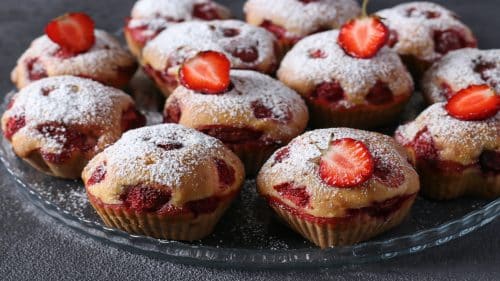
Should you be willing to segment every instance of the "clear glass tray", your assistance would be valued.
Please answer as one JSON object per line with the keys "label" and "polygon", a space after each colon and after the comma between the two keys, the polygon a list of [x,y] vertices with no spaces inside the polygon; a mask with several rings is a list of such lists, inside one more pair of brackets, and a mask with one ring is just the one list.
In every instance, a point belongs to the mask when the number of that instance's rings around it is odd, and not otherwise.
{"label": "clear glass tray", "polygon": [[[389,259],[401,255],[418,252],[428,248],[443,244],[451,240],[468,234],[472,231],[490,222],[500,215],[500,199],[494,200],[462,199],[445,202],[430,201],[424,198],[418,198],[411,213],[401,225],[390,231],[369,241],[352,246],[339,247],[321,250],[310,243],[281,223],[262,199],[257,196],[254,180],[247,180],[241,194],[221,220],[213,234],[203,240],[190,243],[162,240],[130,234],[106,227],[101,221],[88,202],[83,185],[80,181],[69,181],[52,178],[36,171],[15,156],[8,142],[2,136],[0,146],[0,159],[19,184],[20,188],[30,201],[51,216],[74,228],[99,240],[132,251],[176,262],[228,267],[242,266],[246,268],[321,267]],[[136,99],[139,107],[147,114],[149,123],[153,124],[161,121],[160,111],[163,104],[163,99],[149,82],[140,73],[131,84],[129,91]],[[423,105],[420,94],[416,93],[401,122],[411,119],[422,109]],[[9,94],[0,107],[0,111],[4,113]],[[381,130],[391,134],[395,126]]]}

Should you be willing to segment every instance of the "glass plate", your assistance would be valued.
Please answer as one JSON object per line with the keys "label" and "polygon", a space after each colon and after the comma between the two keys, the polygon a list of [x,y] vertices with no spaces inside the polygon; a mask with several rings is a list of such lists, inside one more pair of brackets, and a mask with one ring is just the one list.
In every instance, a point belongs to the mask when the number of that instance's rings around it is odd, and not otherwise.
{"label": "glass plate", "polygon": [[[101,221],[88,202],[81,181],[69,181],[52,178],[36,171],[15,156],[5,138],[1,138],[0,157],[7,169],[19,184],[22,191],[33,204],[68,225],[101,241],[144,254],[177,262],[226,267],[243,266],[247,268],[312,267],[321,267],[388,259],[401,255],[418,252],[431,247],[443,244],[455,238],[463,236],[495,219],[500,213],[500,199],[494,200],[462,199],[445,202],[437,202],[418,197],[410,214],[401,225],[390,231],[369,241],[351,246],[338,247],[321,250],[310,243],[281,223],[262,199],[258,197],[254,180],[247,180],[241,194],[221,220],[213,234],[203,240],[190,243],[163,240],[130,234],[106,227]],[[147,116],[150,124],[161,122],[160,110],[163,104],[163,98],[140,72],[132,81],[129,91],[136,99],[138,105]],[[417,92],[400,122],[414,118],[423,106],[420,96]],[[4,111],[12,93],[5,98],[0,110]],[[397,124],[382,131],[391,134]]]}

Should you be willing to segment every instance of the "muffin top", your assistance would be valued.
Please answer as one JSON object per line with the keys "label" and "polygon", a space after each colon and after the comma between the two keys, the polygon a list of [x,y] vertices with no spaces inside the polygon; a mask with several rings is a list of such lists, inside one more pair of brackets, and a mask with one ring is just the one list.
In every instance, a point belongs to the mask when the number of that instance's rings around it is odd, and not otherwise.
{"label": "muffin top", "polygon": [[500,151],[500,112],[488,119],[479,121],[463,121],[450,116],[446,109],[444,103],[437,103],[432,105],[424,111],[413,121],[405,125],[400,126],[396,132],[396,137],[401,144],[411,146],[418,137],[420,143],[424,141],[429,150],[434,150],[440,160],[456,162],[463,165],[468,165],[478,162],[481,153],[485,151]]}
{"label": "muffin top", "polygon": [[[389,199],[412,195],[419,191],[419,183],[418,176],[412,167],[408,162],[404,151],[391,137],[376,133],[346,128],[334,128],[310,131],[296,138],[289,144],[276,152],[266,163],[259,174],[257,181],[260,193],[267,197],[281,198],[285,204],[293,208],[301,208],[308,214],[318,217],[345,217],[350,209],[357,209],[370,206],[377,202],[383,202]],[[374,167],[373,172],[364,182],[358,185],[349,187],[333,186],[327,183],[320,175],[320,159],[333,141],[340,140],[347,138],[363,142],[373,158]],[[282,185],[288,185],[294,188],[304,189],[303,196],[305,200],[293,200],[279,193]]]}
{"label": "muffin top", "polygon": [[438,59],[449,51],[461,48],[470,47],[475,47],[477,44],[476,40],[470,29],[459,20],[456,14],[437,4],[429,2],[411,2],[401,4],[391,8],[382,10],[376,13],[391,30],[391,37],[388,42],[400,55],[411,55],[416,57],[421,60],[432,62]]}
{"label": "muffin top", "polygon": [[332,0],[310,1],[288,0],[276,0],[272,1],[260,0],[248,0],[245,4],[244,9],[248,20],[253,23],[262,23],[265,21],[270,21],[274,24],[286,29],[286,33],[287,37],[302,37],[321,30],[336,28],[348,20],[356,16],[360,13],[360,8],[356,1],[350,0]]}
{"label": "muffin top", "polygon": [[138,20],[143,19],[156,19],[165,21],[176,22],[187,21],[195,19],[200,19],[207,20],[220,18],[229,16],[230,12],[227,8],[210,0],[181,0],[183,1],[175,0],[140,0],[135,3],[131,12],[131,17]]}
{"label": "muffin top", "polygon": [[242,129],[250,130],[259,134],[258,138],[263,141],[285,143],[304,130],[308,120],[308,113],[306,105],[297,93],[280,82],[266,75],[254,71],[242,70],[231,70],[230,74],[232,86],[227,92],[217,95],[204,94],[179,86],[168,99],[164,109],[167,122],[174,122],[203,131],[218,127],[231,128],[235,130]]}
{"label": "muffin top", "polygon": [[498,93],[500,93],[500,49],[482,50],[468,48],[450,52],[432,66],[425,74],[422,81],[422,90],[429,103],[444,102],[453,96],[459,91],[466,88],[470,85],[474,85],[487,84],[491,87]]}
{"label": "muffin top", "polygon": [[134,58],[115,38],[106,32],[101,30],[95,30],[95,42],[93,46],[85,52],[78,54],[71,54],[63,51],[60,46],[49,39],[48,36],[44,35],[34,40],[29,47],[18,60],[16,68],[12,71],[11,78],[18,86],[23,87],[31,82],[42,78],[61,75],[70,75],[96,78],[94,79],[106,83],[111,77],[115,77],[118,69],[135,69],[137,66]]}
{"label": "muffin top", "polygon": [[244,171],[243,166],[238,157],[227,148],[218,140],[194,130],[175,124],[164,124],[132,130],[124,134],[122,138],[94,158],[84,170],[82,176],[89,193],[107,204],[120,204],[124,202],[122,196],[128,187],[139,186],[145,186],[170,193],[170,205],[181,208],[185,203],[214,196],[223,196],[234,192],[239,189],[244,178]]}
{"label": "muffin top", "polygon": [[2,128],[6,136],[12,139],[17,153],[22,155],[39,148],[45,152],[58,153],[65,149],[68,142],[72,141],[72,129],[97,138],[96,150],[98,150],[117,139],[124,129],[122,120],[124,112],[134,107],[134,102],[129,96],[120,90],[105,86],[89,79],[70,76],[57,76],[39,80],[22,89],[14,95],[9,108],[2,116]]}
{"label": "muffin top", "polygon": [[386,47],[382,48],[372,59],[359,59],[348,55],[338,44],[338,30],[333,30],[312,35],[305,38],[295,45],[289,53],[284,58],[278,71],[279,79],[302,95],[307,96],[314,92],[318,86],[324,83],[338,83],[343,92],[343,99],[337,103],[342,106],[346,107],[366,103],[366,98],[374,87],[378,84],[382,84],[390,90],[394,96],[409,96],[413,88],[413,82],[411,77],[396,52]]}

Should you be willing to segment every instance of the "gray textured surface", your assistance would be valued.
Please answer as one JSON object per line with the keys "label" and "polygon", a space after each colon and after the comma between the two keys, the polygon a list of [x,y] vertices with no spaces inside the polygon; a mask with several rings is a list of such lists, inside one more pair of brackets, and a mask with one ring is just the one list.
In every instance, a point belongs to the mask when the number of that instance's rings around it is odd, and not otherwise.
{"label": "gray textured surface", "polygon": [[[16,185],[0,164],[0,280],[150,280],[155,279],[178,280],[350,280],[500,280],[500,219],[465,237],[415,255],[402,257],[387,262],[332,269],[287,272],[224,270],[174,264],[130,253],[93,240],[64,226],[31,206],[16,190]],[[113,31],[120,27],[132,4],[133,0],[103,0],[99,1],[79,0],[52,0],[48,1],[34,0],[2,0],[0,4],[0,78],[0,90],[3,94],[12,87],[8,78],[10,70],[17,58],[33,38],[41,33],[45,22],[49,19],[70,10],[81,10],[89,13],[97,20],[97,26]],[[483,48],[500,47],[500,40],[497,35],[500,27],[500,19],[497,15],[499,8],[496,0],[484,1],[446,1],[448,5],[458,12],[477,33]],[[401,1],[380,1],[374,1],[374,8],[387,6]],[[241,9],[240,1],[220,1],[228,3],[236,9]]]}

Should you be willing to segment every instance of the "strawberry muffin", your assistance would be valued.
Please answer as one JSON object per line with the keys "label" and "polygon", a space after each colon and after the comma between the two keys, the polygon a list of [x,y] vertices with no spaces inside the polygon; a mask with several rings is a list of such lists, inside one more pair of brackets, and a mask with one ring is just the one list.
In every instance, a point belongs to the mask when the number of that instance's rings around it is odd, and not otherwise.
{"label": "strawberry muffin", "polygon": [[390,30],[390,37],[388,45],[399,53],[416,78],[420,78],[424,71],[430,67],[434,62],[449,52],[453,50],[469,47],[476,47],[477,43],[476,39],[470,29],[458,19],[456,14],[437,4],[428,2],[411,2],[402,4],[389,9],[385,9],[375,13],[381,17]]}
{"label": "strawberry muffin", "polygon": [[257,178],[257,185],[259,193],[266,198],[272,208],[293,229],[309,240],[322,248],[352,244],[366,240],[398,225],[409,212],[419,190],[419,179],[416,172],[407,160],[404,149],[397,144],[391,137],[376,133],[345,128],[335,128],[310,131],[294,139],[291,143],[277,151],[264,165]]}
{"label": "strawberry muffin", "polygon": [[266,75],[254,71],[244,70],[230,70],[230,63],[223,54],[209,51],[201,53],[194,58],[187,61],[181,68],[180,74],[182,86],[178,87],[167,100],[164,111],[165,121],[179,124],[196,129],[220,140],[237,154],[244,163],[247,175],[255,175],[260,167],[274,151],[304,131],[308,120],[308,113],[306,105],[298,94],[278,81]]}
{"label": "strawberry muffin", "polygon": [[207,20],[227,19],[231,17],[229,9],[213,1],[209,0],[141,0],[136,2],[131,12],[131,16],[126,21],[126,25],[124,29],[125,36],[130,50],[135,56],[140,57],[142,49],[146,43],[155,37],[162,31],[173,24],[186,21],[197,20]]}
{"label": "strawberry muffin", "polygon": [[40,171],[57,177],[73,179],[79,178],[82,170],[93,156],[118,139],[124,131],[144,125],[145,119],[135,108],[133,100],[123,92],[117,89],[105,86],[97,82],[87,79],[69,76],[58,76],[42,79],[32,83],[15,94],[1,120],[2,129],[5,137],[12,145],[14,152],[21,158]]}
{"label": "strawberry muffin", "polygon": [[94,21],[84,13],[69,13],[53,20],[47,25],[45,30],[46,34],[33,41],[28,49],[21,56],[11,74],[12,81],[18,88],[22,88],[34,81],[47,77],[66,75],[78,76],[95,80],[104,84],[118,88],[124,87],[130,80],[137,68],[137,64],[134,58],[113,36],[102,30],[94,30]]}
{"label": "strawberry muffin", "polygon": [[396,120],[411,96],[413,91],[413,82],[409,73],[396,52],[385,46],[388,36],[388,30],[378,18],[365,16],[351,20],[340,29],[311,35],[298,42],[285,56],[277,73],[278,78],[288,86],[297,91],[306,101],[309,107],[311,115],[311,125],[316,128],[336,127],[341,126],[359,128],[371,128],[385,125]]}
{"label": "strawberry muffin", "polygon": [[500,197],[500,97],[488,85],[473,85],[457,93],[446,103],[436,103],[423,112],[416,120],[400,127],[396,133],[396,140],[406,148],[412,162],[416,167],[422,181],[422,191],[424,195],[434,199],[451,199],[466,195],[488,198]]}
{"label": "strawberry muffin", "polygon": [[251,24],[263,27],[275,34],[284,49],[288,49],[305,36],[315,33],[340,27],[344,22],[360,14],[360,8],[356,1],[352,0],[275,0],[271,1],[265,0],[249,0],[245,3],[244,10],[246,17],[246,21]]}
{"label": "strawberry muffin", "polygon": [[498,93],[500,93],[500,49],[488,50],[482,50],[466,48],[450,52],[437,62],[425,73],[421,87],[423,95],[429,104],[446,101],[456,94],[461,89],[466,88],[470,85],[487,84]]}
{"label": "strawberry muffin", "polygon": [[176,24],[165,30],[147,44],[143,51],[142,61],[145,71],[156,83],[162,92],[167,96],[178,86],[177,76],[180,65],[187,59],[202,51],[210,50],[224,53],[231,62],[231,67],[237,69],[250,69],[265,73],[273,73],[278,65],[279,51],[275,37],[269,32],[262,28],[252,26],[238,20],[225,20],[223,21],[212,21],[208,22],[194,21]]}
{"label": "strawberry muffin", "polygon": [[82,176],[90,202],[107,226],[117,228],[131,233],[151,236],[156,238],[180,240],[198,240],[210,234],[221,216],[238,194],[244,179],[244,169],[238,157],[216,139],[176,124],[165,124],[138,129],[125,133],[120,140],[96,156],[83,171]]}

